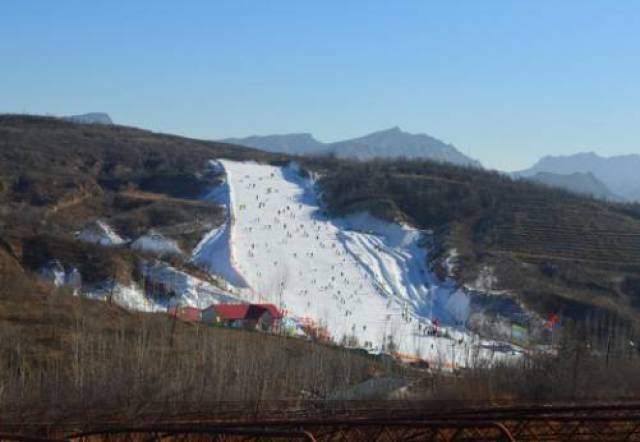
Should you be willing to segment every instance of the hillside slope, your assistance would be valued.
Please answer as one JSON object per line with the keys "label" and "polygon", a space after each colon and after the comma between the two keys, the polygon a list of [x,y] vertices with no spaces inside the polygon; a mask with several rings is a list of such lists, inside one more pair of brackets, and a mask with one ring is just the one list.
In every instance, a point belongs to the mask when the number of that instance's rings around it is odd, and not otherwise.
{"label": "hillside slope", "polygon": [[3,387],[0,391],[0,412],[3,417],[3,432],[12,423],[29,423],[26,429],[38,435],[36,422],[72,423],[69,431],[78,429],[74,422],[94,425],[102,419],[111,425],[116,418],[124,425],[140,425],[142,415],[150,413],[164,414],[171,411],[182,417],[188,412],[210,413],[217,402],[228,406],[229,401],[257,403],[266,400],[300,400],[311,396],[322,398],[376,376],[388,376],[401,370],[393,364],[340,348],[300,340],[236,330],[200,326],[176,320],[166,314],[146,314],[127,311],[115,305],[100,303],[63,293],[45,294],[40,292],[24,293],[6,292],[0,285],[0,377]]}
{"label": "hillside slope", "polygon": [[[253,235],[272,236],[277,214],[243,217],[239,204],[262,202],[288,192],[303,205],[295,215],[304,219],[298,233],[292,223],[290,235],[303,234],[316,255],[324,242],[313,237],[313,221],[327,227],[342,249],[335,265],[340,268],[342,259],[361,257],[371,269],[383,262],[374,280],[380,288],[385,284],[418,313],[431,303],[413,303],[424,286],[415,271],[385,273],[385,269],[419,269],[411,264],[424,259],[440,279],[465,286],[471,305],[487,314],[474,325],[492,335],[494,322],[481,323],[487,317],[516,319],[524,306],[544,317],[551,312],[594,323],[637,320],[640,307],[640,207],[608,203],[474,169],[423,161],[381,161],[363,162],[326,158],[298,159],[303,169],[314,175],[318,193],[311,202],[302,178],[292,178],[284,167],[292,158],[222,143],[205,142],[118,126],[80,125],[52,118],[0,115],[0,261],[5,281],[25,281],[46,270],[53,280],[76,281],[77,272],[100,300],[112,296],[135,306],[152,301],[152,308],[164,308],[171,303],[203,304],[221,299],[227,287],[216,275],[226,273],[222,267],[198,268],[192,258],[226,235],[238,246],[228,250],[247,255]],[[355,229],[337,220],[362,211],[389,222],[398,221],[421,231],[432,231],[424,257],[416,253],[416,248],[396,249],[370,226]],[[205,196],[213,189],[224,189],[225,181],[211,159],[232,160],[229,199],[238,207],[236,231],[225,229],[229,204]],[[245,261],[239,273],[256,292],[279,302],[278,267],[260,269],[272,282],[255,282],[255,269]],[[306,280],[315,260],[300,259],[303,269],[293,265],[293,274],[286,275],[295,296],[295,279]],[[366,325],[364,317],[334,325],[338,333]],[[284,261],[289,250],[286,245],[272,246],[273,261]],[[318,303],[320,290],[310,300],[316,321],[325,319]],[[106,247],[87,241],[97,233],[112,238]],[[294,298],[282,301],[306,315],[305,306]],[[143,288],[147,293],[132,292],[131,283]],[[249,160],[262,164],[253,174]],[[216,254],[202,253],[202,258],[217,260]],[[319,212],[328,218],[314,219],[310,214]],[[265,176],[262,167],[277,167]],[[264,184],[275,178],[283,185]],[[269,186],[279,191],[266,197]],[[386,314],[376,310],[373,321]],[[254,228],[251,235],[237,229]],[[355,269],[354,282],[363,276]],[[437,314],[445,319],[445,309]]]}
{"label": "hillside slope", "polygon": [[[452,281],[441,281],[426,271],[426,251],[420,244],[420,232],[394,224],[348,219],[340,220],[321,216],[316,187],[291,167],[283,167],[288,158],[217,143],[206,143],[115,126],[82,125],[46,118],[7,116],[0,118],[3,191],[0,237],[8,253],[2,257],[8,272],[40,275],[39,279],[92,298],[110,301],[134,310],[162,311],[176,304],[203,308],[218,302],[258,301],[279,304],[296,318],[306,318],[327,329],[336,341],[366,346],[375,352],[395,348],[407,354],[419,353],[435,362],[452,358],[450,338],[427,336],[427,326],[434,317],[447,326],[460,326],[468,319],[468,301]],[[467,346],[454,354],[458,364],[466,364],[473,344],[470,334],[448,330]],[[290,226],[286,229],[275,229],[277,221]],[[247,259],[253,253],[261,259]]]}
{"label": "hillside slope", "polygon": [[[77,124],[54,118],[2,115],[0,119],[0,235],[2,275],[41,274],[54,283],[83,284],[96,296],[112,296],[129,307],[146,305],[143,294],[129,289],[135,281],[164,301],[176,291],[168,290],[162,280],[169,273],[173,284],[181,282],[192,289],[186,296],[194,296],[194,276],[205,279],[198,284],[211,293],[210,280],[189,265],[190,252],[208,231],[223,221],[223,211],[217,204],[196,199],[218,183],[215,173],[206,169],[207,161],[214,157],[275,160],[277,156],[226,144],[197,141],[118,126]],[[162,266],[150,265],[158,259]]]}
{"label": "hillside slope", "polygon": [[[324,176],[320,181],[325,202],[332,213],[343,214],[366,209],[386,218],[404,217],[417,227],[438,231],[440,254],[433,264],[440,268],[454,257],[456,278],[469,286],[515,294],[516,298],[544,316],[554,312],[578,319],[598,321],[596,317],[611,315],[631,321],[636,320],[640,306],[640,206],[634,205],[612,204],[525,182],[513,180],[500,174],[423,162],[377,162],[363,163],[316,159],[306,164]],[[496,297],[486,297],[485,302],[488,309],[501,304]]]}

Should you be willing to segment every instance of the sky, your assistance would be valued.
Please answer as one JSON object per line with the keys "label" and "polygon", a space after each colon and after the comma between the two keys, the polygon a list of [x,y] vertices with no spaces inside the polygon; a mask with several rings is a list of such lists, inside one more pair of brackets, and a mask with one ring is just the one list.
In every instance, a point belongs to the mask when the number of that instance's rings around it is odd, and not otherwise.
{"label": "sky", "polygon": [[336,141],[395,126],[410,132],[427,133],[452,144],[490,168],[516,170],[530,166],[541,156],[593,151],[605,156],[640,152],[640,1],[588,0],[483,1],[269,0],[148,1],[0,0],[0,112],[64,115],[96,111],[108,112],[116,123],[207,139],[275,133],[310,132],[323,141]]}

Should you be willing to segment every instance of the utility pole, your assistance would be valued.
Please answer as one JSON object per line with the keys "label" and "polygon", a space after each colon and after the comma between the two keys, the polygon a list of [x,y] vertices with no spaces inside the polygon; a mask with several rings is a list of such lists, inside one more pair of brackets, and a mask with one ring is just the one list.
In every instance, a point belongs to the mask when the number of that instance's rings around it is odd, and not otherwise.
{"label": "utility pole", "polygon": [[173,346],[174,339],[174,335],[177,319],[177,312],[178,306],[175,306],[173,315],[170,336],[169,343],[169,347],[172,348]]}
{"label": "utility pole", "polygon": [[455,372],[456,365],[455,358],[455,342],[454,342],[451,344],[452,348],[452,368]]}
{"label": "utility pole", "polygon": [[108,304],[112,304],[113,295],[115,287],[115,276],[112,276],[111,278],[110,291],[108,297]]}

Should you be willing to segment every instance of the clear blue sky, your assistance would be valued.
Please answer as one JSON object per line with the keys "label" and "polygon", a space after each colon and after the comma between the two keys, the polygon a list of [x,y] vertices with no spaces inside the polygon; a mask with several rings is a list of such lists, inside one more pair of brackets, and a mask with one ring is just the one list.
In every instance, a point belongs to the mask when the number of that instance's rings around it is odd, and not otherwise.
{"label": "clear blue sky", "polygon": [[0,5],[0,112],[68,114],[106,110],[116,122],[202,138],[216,138],[270,133],[311,132],[323,141],[331,141],[397,125],[410,132],[425,132],[452,143],[487,166],[510,170],[526,167],[542,155],[592,150],[602,154],[640,153],[640,1],[540,0],[490,1],[486,0],[398,1],[299,0],[285,1],[129,1],[1,0]]}

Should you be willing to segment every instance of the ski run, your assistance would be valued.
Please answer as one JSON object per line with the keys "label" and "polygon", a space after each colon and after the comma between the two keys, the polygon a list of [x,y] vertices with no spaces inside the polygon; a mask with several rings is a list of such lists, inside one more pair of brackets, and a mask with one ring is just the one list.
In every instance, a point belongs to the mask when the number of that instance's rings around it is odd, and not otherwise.
{"label": "ski run", "polygon": [[[394,347],[399,353],[422,358],[439,365],[467,366],[481,360],[512,355],[490,351],[490,345],[465,330],[463,325],[469,313],[469,296],[451,280],[441,281],[426,268],[428,252],[423,242],[428,234],[407,226],[383,221],[364,213],[338,218],[330,217],[322,210],[313,180],[303,175],[295,165],[280,167],[254,163],[255,162],[211,161],[210,168],[224,173],[226,179],[206,197],[227,207],[227,222],[209,233],[194,250],[191,260],[228,281],[234,295],[248,302],[273,303],[285,311],[287,315],[326,327],[334,340],[354,343],[373,352],[386,351]],[[433,319],[441,323],[449,338],[433,336]]]}

